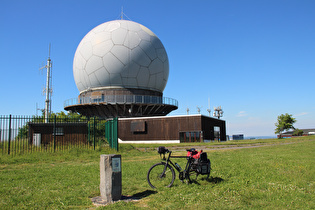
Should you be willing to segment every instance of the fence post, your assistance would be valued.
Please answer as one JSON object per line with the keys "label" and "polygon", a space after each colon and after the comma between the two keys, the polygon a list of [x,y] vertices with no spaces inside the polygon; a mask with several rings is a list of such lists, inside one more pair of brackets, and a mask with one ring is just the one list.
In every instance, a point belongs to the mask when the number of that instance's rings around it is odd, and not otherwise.
{"label": "fence post", "polygon": [[93,134],[95,135],[93,135],[94,149],[95,150],[96,136],[96,119],[94,115],[93,129]]}
{"label": "fence post", "polygon": [[113,123],[113,143],[114,147],[116,150],[117,152],[118,150],[118,118],[116,118],[118,117],[114,118]]}
{"label": "fence post", "polygon": [[10,113],[9,120],[9,132],[8,147],[8,155],[10,155],[10,151],[11,141],[11,120],[12,116]]}
{"label": "fence post", "polygon": [[54,124],[53,131],[53,135],[54,149],[53,147],[55,153],[56,148],[56,114],[54,117]]}
{"label": "fence post", "polygon": [[112,138],[111,131],[112,121],[110,120],[108,120],[105,125],[105,137],[106,137],[108,142],[110,146],[111,149],[113,147],[112,142]]}
{"label": "fence post", "polygon": [[111,140],[112,144],[111,148],[117,149],[115,147],[115,137],[114,139],[115,131],[114,127],[115,125],[115,117],[111,122]]}
{"label": "fence post", "polygon": [[90,136],[90,122],[88,122],[87,125],[88,125],[88,129],[87,133],[88,137],[88,142],[90,146],[91,141]]}

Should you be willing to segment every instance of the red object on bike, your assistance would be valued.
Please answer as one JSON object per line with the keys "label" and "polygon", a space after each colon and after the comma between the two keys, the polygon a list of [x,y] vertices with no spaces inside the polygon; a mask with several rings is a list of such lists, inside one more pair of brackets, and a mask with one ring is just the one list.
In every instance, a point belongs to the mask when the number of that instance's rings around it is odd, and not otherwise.
{"label": "red object on bike", "polygon": [[195,159],[199,159],[200,158],[200,154],[204,151],[203,150],[199,151],[199,152],[195,150],[191,151],[187,151],[187,157],[193,157]]}

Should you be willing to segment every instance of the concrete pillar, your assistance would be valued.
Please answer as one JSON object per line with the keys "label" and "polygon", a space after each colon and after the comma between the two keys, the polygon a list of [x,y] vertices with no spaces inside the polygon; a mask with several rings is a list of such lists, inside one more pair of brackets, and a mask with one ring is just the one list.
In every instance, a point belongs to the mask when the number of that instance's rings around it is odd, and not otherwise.
{"label": "concrete pillar", "polygon": [[121,180],[121,155],[116,155],[110,154],[112,155],[101,155],[100,158],[100,191],[102,200],[106,202],[110,202],[115,201],[121,199],[122,187]]}

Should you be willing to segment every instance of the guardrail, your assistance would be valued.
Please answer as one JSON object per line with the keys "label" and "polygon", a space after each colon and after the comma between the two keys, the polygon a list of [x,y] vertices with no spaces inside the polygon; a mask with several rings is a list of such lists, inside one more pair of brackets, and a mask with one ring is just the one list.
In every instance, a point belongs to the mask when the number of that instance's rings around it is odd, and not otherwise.
{"label": "guardrail", "polygon": [[153,96],[133,95],[103,95],[105,96],[97,97],[80,97],[80,99],[76,98],[69,99],[64,102],[64,107],[82,104],[82,105],[87,104],[98,103],[119,104],[133,104],[131,103],[140,104],[161,104],[172,105],[178,107],[178,101],[174,99],[166,97]]}

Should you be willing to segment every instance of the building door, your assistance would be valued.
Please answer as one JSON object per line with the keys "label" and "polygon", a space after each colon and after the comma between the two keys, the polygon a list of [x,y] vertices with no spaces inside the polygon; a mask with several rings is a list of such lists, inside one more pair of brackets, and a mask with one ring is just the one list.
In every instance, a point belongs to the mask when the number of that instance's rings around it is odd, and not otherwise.
{"label": "building door", "polygon": [[214,126],[214,140],[216,140],[220,141],[220,127],[216,126]]}

